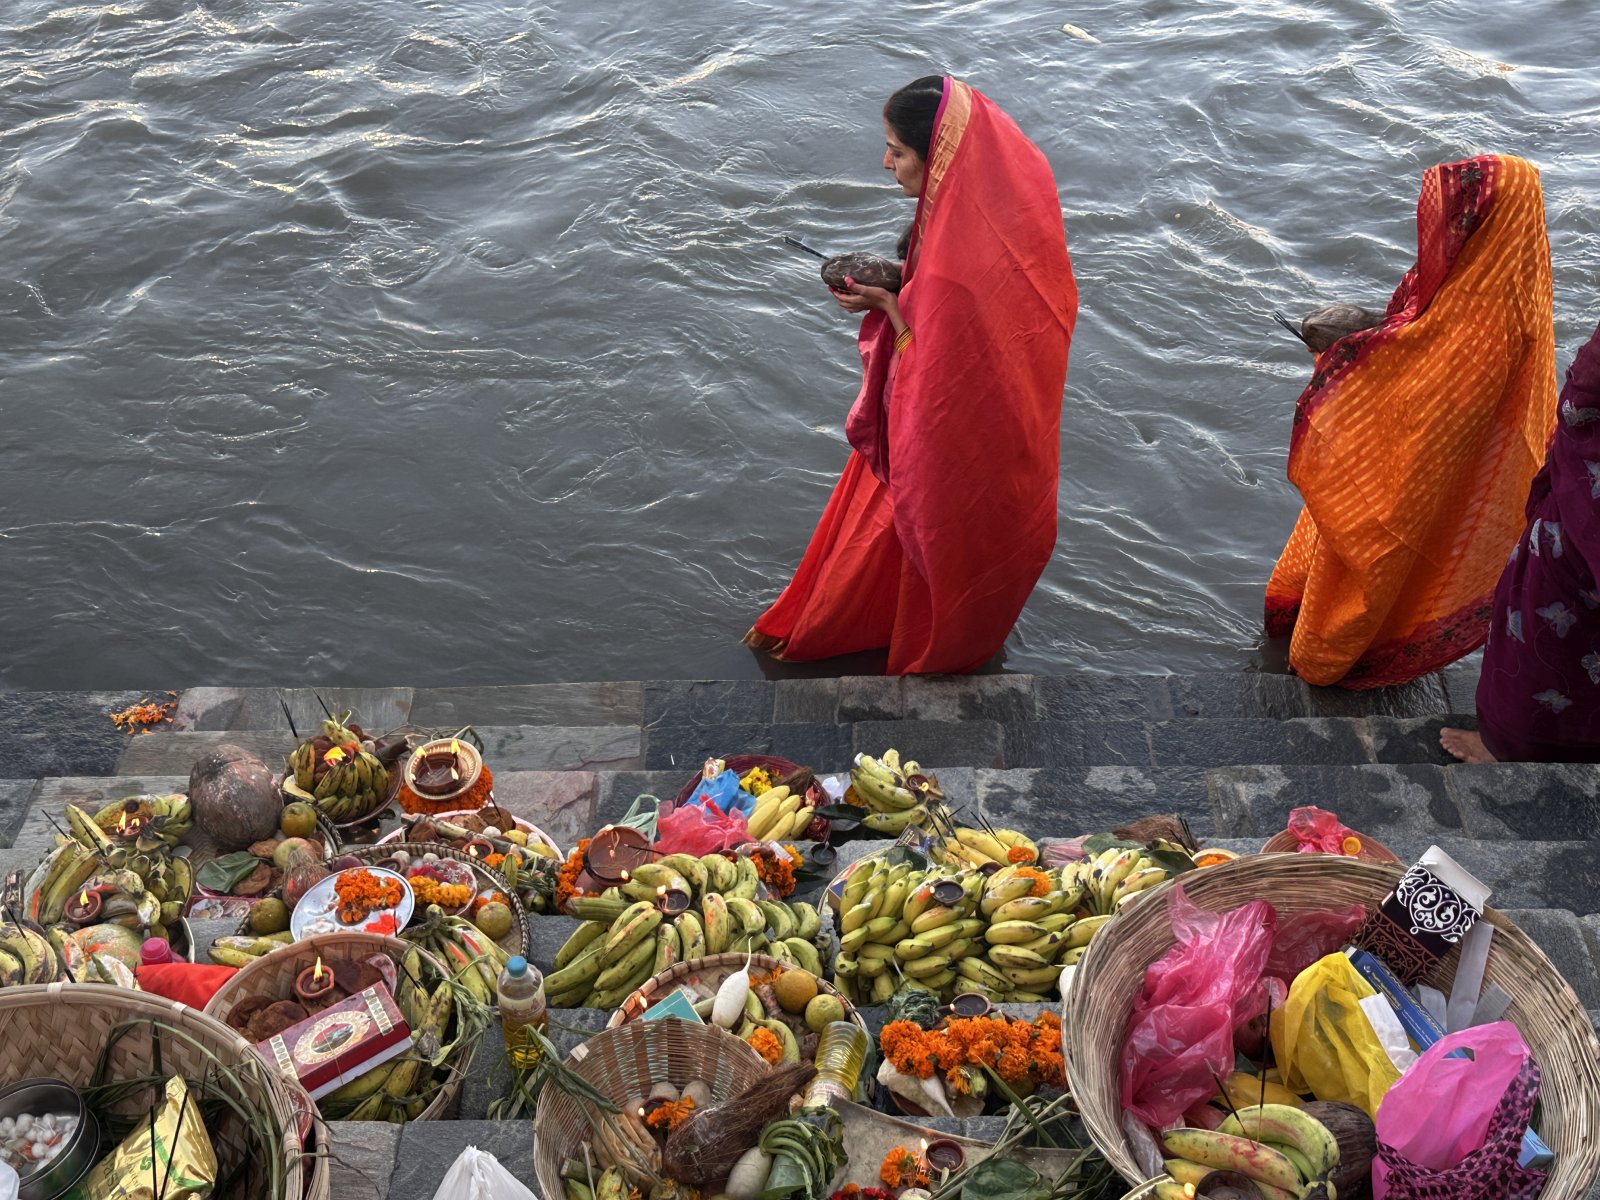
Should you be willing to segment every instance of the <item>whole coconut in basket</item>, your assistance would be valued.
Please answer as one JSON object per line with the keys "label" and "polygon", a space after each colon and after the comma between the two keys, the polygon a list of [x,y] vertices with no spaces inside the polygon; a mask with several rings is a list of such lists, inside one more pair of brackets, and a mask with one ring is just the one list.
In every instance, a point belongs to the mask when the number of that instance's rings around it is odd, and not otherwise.
{"label": "whole coconut in basket", "polygon": [[189,797],[196,825],[224,851],[240,850],[277,833],[282,800],[272,774],[263,761],[238,745],[223,744],[207,753],[194,763],[189,782]]}

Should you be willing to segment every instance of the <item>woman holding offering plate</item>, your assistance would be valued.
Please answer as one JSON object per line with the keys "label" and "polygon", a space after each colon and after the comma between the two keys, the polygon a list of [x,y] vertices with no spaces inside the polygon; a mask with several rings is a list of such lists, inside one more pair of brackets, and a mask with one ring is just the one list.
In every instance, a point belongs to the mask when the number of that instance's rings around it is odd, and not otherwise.
{"label": "woman holding offering plate", "polygon": [[1054,178],[1043,155],[990,99],[956,79],[927,76],[893,94],[884,109],[886,148],[883,162],[906,195],[918,197],[898,293],[849,280],[832,294],[844,310],[864,315],[859,335],[864,380],[845,427],[853,451],[792,582],[746,636],[747,644],[787,660],[810,660],[887,647],[890,674],[968,672],[997,654],[1055,547],[1061,405],[1077,299]]}

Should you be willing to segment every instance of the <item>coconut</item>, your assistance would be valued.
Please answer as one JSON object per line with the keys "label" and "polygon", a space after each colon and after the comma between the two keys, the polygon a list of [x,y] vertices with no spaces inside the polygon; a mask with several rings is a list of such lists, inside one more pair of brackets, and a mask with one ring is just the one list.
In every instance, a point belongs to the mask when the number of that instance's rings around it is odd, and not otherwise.
{"label": "coconut", "polygon": [[829,287],[842,290],[847,276],[859,285],[882,288],[896,292],[901,288],[901,269],[898,264],[876,255],[862,252],[853,252],[834,256],[824,261],[820,268],[821,277]]}
{"label": "coconut", "polygon": [[1366,1196],[1371,1176],[1371,1163],[1378,1150],[1374,1123],[1364,1110],[1348,1103],[1313,1101],[1302,1106],[1304,1112],[1326,1127],[1333,1135],[1339,1145],[1339,1161],[1330,1178],[1340,1199]]}
{"label": "coconut", "polygon": [[224,851],[238,850],[277,834],[282,802],[271,772],[259,758],[239,746],[224,743],[202,756],[192,768],[189,784],[189,796],[197,826]]}

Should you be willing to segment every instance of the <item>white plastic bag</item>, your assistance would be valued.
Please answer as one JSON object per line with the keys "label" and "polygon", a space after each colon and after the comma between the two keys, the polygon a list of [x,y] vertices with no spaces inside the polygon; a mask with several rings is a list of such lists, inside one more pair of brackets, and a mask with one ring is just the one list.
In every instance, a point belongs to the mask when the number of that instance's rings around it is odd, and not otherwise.
{"label": "white plastic bag", "polygon": [[494,1155],[469,1145],[452,1164],[432,1200],[538,1200],[535,1194],[507,1170]]}

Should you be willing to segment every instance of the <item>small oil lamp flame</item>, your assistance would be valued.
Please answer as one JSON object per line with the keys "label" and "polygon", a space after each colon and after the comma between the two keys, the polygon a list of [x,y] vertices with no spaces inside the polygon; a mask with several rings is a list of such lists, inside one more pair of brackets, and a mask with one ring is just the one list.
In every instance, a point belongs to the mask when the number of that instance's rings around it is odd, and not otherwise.
{"label": "small oil lamp flame", "polygon": [[658,898],[664,897],[667,893],[667,889],[666,885],[660,885],[656,890]]}
{"label": "small oil lamp flame", "polygon": [[315,961],[313,976],[314,981],[320,983],[323,973],[323,968],[319,954]]}
{"label": "small oil lamp flame", "polygon": [[459,754],[460,750],[460,745],[458,740],[453,738],[450,743],[450,747],[452,754]]}
{"label": "small oil lamp flame", "polygon": [[1186,1183],[1184,1186],[1184,1194],[1191,1199],[1196,1195],[1196,1189],[1194,1183]]}
{"label": "small oil lamp flame", "polygon": [[126,832],[127,828],[127,815],[125,811],[119,817],[118,826],[119,832]]}
{"label": "small oil lamp flame", "polygon": [[89,899],[87,891],[85,890],[80,892],[78,900],[81,906],[87,907],[89,903]]}
{"label": "small oil lamp flame", "polygon": [[330,749],[324,754],[323,758],[326,763],[333,764],[343,760],[346,756],[345,752],[342,748],[335,746]]}

